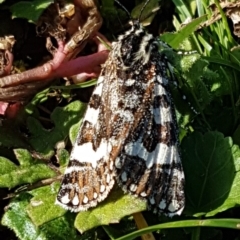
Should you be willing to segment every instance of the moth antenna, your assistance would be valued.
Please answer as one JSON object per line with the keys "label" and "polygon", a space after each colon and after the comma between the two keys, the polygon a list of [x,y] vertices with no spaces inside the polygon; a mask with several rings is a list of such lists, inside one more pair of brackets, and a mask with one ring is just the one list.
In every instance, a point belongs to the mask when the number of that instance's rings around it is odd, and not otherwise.
{"label": "moth antenna", "polygon": [[132,21],[132,18],[129,12],[118,0],[114,0],[127,14],[130,20],[131,19]]}
{"label": "moth antenna", "polygon": [[142,8],[141,9],[138,20],[139,23],[141,18],[141,17],[144,10],[147,5],[150,1],[151,0],[147,0],[144,4]]}

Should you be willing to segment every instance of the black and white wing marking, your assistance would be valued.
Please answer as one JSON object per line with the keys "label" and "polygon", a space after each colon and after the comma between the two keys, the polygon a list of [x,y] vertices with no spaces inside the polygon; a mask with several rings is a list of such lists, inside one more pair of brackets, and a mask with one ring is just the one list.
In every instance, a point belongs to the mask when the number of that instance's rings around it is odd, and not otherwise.
{"label": "black and white wing marking", "polygon": [[117,42],[113,44],[113,48],[98,80],[97,86],[92,95],[75,144],[70,157],[69,165],[65,173],[57,198],[57,203],[74,212],[85,210],[96,205],[106,198],[116,179],[119,184],[124,190],[147,200],[150,208],[159,213],[163,213],[169,216],[180,214],[184,206],[184,194],[183,190],[184,178],[178,148],[178,134],[174,110],[168,86],[168,78],[166,72],[167,61],[163,54],[159,53],[159,42],[144,31],[138,23],[134,23],[132,29],[119,37]]}
{"label": "black and white wing marking", "polygon": [[[132,29],[120,38],[120,42],[117,46],[115,55],[118,56],[125,52],[132,52],[126,56],[122,56],[121,63],[119,69],[127,69],[124,73],[120,71],[118,76],[125,79],[125,96],[128,91],[133,103],[127,106],[133,113],[142,110],[141,114],[137,114],[131,129],[123,145],[123,149],[115,161],[115,165],[117,174],[117,180],[124,190],[139,197],[147,199],[149,208],[155,212],[162,213],[168,216],[180,215],[185,205],[184,186],[184,176],[178,146],[178,131],[173,103],[169,89],[169,82],[166,70],[168,65],[167,60],[164,55],[160,53],[158,47],[160,43],[149,34],[146,34],[140,25],[136,24]],[[139,85],[130,86],[134,81]],[[141,100],[140,96],[144,96]]]}
{"label": "black and white wing marking", "polygon": [[110,145],[106,134],[102,128],[104,128],[104,105],[102,105],[102,97],[104,82],[104,77],[99,77],[97,85],[92,95],[75,143],[70,156],[69,164],[65,172],[57,198],[56,203],[67,209],[75,212],[87,210],[90,207],[96,206],[97,203],[105,199],[114,184],[114,180],[113,161],[110,160],[109,151]]}
{"label": "black and white wing marking", "polygon": [[91,98],[70,157],[69,164],[65,172],[57,198],[56,203],[70,210],[75,212],[87,210],[89,207],[93,207],[106,198],[113,186],[115,181],[115,174],[116,174],[114,162],[116,158],[122,150],[123,144],[131,129],[138,112],[142,112],[141,107],[135,114],[124,106],[132,101],[131,92],[125,93],[125,78],[118,78],[118,61],[114,51],[112,51],[103,68],[96,87]]}

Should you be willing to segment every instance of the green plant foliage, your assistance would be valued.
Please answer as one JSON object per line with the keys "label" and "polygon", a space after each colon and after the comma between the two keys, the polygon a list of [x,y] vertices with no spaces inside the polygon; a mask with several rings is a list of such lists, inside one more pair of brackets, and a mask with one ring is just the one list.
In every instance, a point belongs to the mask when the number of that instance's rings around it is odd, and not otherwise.
{"label": "green plant foliage", "polygon": [[69,158],[69,152],[65,149],[60,148],[60,149],[57,150],[56,156],[58,160],[60,167],[60,171],[63,166],[65,170],[66,165],[67,166]]}
{"label": "green plant foliage", "polygon": [[238,145],[233,145],[231,138],[224,138],[223,134],[216,132],[209,132],[203,135],[195,131],[194,133],[183,139],[182,146],[183,163],[186,177],[186,188],[185,188],[187,199],[187,203],[185,211],[189,215],[200,216],[204,215],[211,216],[240,204],[240,192],[237,190],[240,188],[239,173],[240,164],[239,160],[240,152]]}
{"label": "green plant foliage", "polygon": [[51,184],[50,186],[46,186],[32,191],[29,193],[32,194],[33,198],[31,198],[30,202],[26,209],[28,215],[31,219],[35,226],[40,226],[47,222],[62,216],[67,212],[62,207],[55,205],[55,201],[57,192],[59,188],[59,183],[54,183],[56,184]]}
{"label": "green plant foliage", "polygon": [[184,40],[190,36],[200,25],[202,22],[206,20],[206,16],[202,16],[192,21],[188,24],[182,28],[182,29],[175,33],[171,33],[163,34],[161,37],[162,40],[166,42],[172,47],[176,49],[178,49]]}
{"label": "green plant foliage", "polygon": [[44,129],[39,121],[33,117],[28,117],[27,123],[29,130],[32,135],[29,141],[36,151],[42,153],[46,157],[52,156],[57,143],[65,139],[69,135],[69,130],[73,124],[76,124],[82,117],[85,110],[85,105],[78,101],[75,101],[64,107],[59,107],[55,108],[51,115],[51,120],[54,124],[54,128],[50,130]]}
{"label": "green plant foliage", "polygon": [[[173,80],[170,87],[177,114],[177,118],[180,129],[180,144],[186,181],[185,189],[186,197],[186,206],[181,216],[171,219],[164,216],[157,216],[150,212],[144,212],[149,227],[133,232],[136,228],[131,214],[146,210],[146,202],[124,193],[116,186],[105,200],[87,211],[78,213],[72,213],[55,204],[56,195],[59,189],[61,176],[64,172],[69,160],[70,152],[77,136],[87,104],[75,100],[75,93],[96,84],[96,79],[79,84],[66,86],[57,81],[51,86],[35,95],[26,106],[21,121],[0,123],[0,188],[4,190],[9,189],[10,199],[5,208],[1,223],[14,231],[19,240],[82,239],[133,239],[145,233],[159,231],[155,239],[164,239],[223,240],[224,228],[239,230],[240,218],[236,207],[240,205],[240,139],[240,89],[239,78],[240,50],[236,43],[239,39],[233,37],[226,17],[218,2],[214,1],[215,7],[209,7],[211,1],[186,1],[182,0],[164,1],[151,0],[142,13],[145,26],[150,24],[160,40],[166,42],[171,48],[164,44],[159,50],[167,56],[169,63],[169,75]],[[99,6],[104,24],[102,30],[104,35],[113,40],[127,28],[128,15],[123,8],[112,0],[99,1]],[[43,10],[53,2],[48,0],[16,1],[12,6],[10,1],[0,0],[2,9],[10,9],[13,18],[24,18],[31,22],[36,22]],[[174,4],[172,20],[175,31],[171,29],[159,34],[160,24],[159,15],[164,15],[165,4]],[[145,0],[126,2],[126,6],[133,19],[137,19]],[[213,16],[216,17],[216,9],[219,9],[219,20],[213,22]],[[27,137],[19,130],[24,126],[27,130]],[[47,110],[43,118],[39,105]],[[239,239],[239,233],[232,236],[231,240]],[[184,52],[195,50],[187,56]],[[125,7],[125,1],[119,1]]]}
{"label": "green plant foliage", "polygon": [[23,1],[13,4],[10,9],[12,13],[13,18],[23,18],[27,19],[31,22],[32,22],[36,23],[39,17],[44,10],[46,8],[52,3],[55,1],[47,0],[35,0],[33,1]]}
{"label": "green plant foliage", "polygon": [[26,114],[27,112],[29,115],[33,115],[36,111],[36,109],[37,105],[43,103],[47,101],[49,92],[50,92],[50,89],[48,88],[46,89],[45,89],[36,94],[31,100],[25,107]]}
{"label": "green plant foliage", "polygon": [[21,149],[15,149],[14,151],[17,159],[20,165],[16,165],[6,158],[0,157],[0,164],[1,168],[0,173],[1,171],[0,180],[0,187],[5,188],[12,188],[16,186],[28,183],[33,183],[42,179],[54,177],[56,175],[55,172],[44,163],[42,161],[33,159],[29,152],[27,150]]}
{"label": "green plant foliage", "polygon": [[[2,219],[2,225],[6,226],[13,230],[19,239],[30,240],[41,240],[58,239],[62,240],[67,239],[77,239],[77,232],[72,228],[73,222],[73,217],[68,214],[63,217],[60,217],[45,224],[38,228],[32,221],[28,215],[28,210],[29,202],[32,197],[29,193],[24,193],[13,199],[9,205],[7,210]],[[51,211],[46,212],[41,212],[40,216],[41,215],[49,215]],[[38,205],[39,203],[33,202],[29,204],[33,204]]]}
{"label": "green plant foliage", "polygon": [[28,204],[28,200],[32,197],[28,194],[22,194],[22,195],[16,198],[9,204],[7,212],[4,215],[2,219],[2,223],[4,226],[8,226],[10,229],[14,230],[15,233],[19,239],[25,239],[30,240],[39,239],[47,239],[45,235],[42,233],[40,231],[31,221],[29,217],[28,217],[25,209]]}
{"label": "green plant foliage", "polygon": [[73,145],[75,141],[80,127],[82,122],[81,121],[73,125],[72,126],[70,129],[69,136],[70,140],[72,144]]}
{"label": "green plant foliage", "polygon": [[125,216],[130,215],[133,213],[140,212],[146,210],[146,203],[143,201],[128,194],[123,194],[119,188],[114,189],[116,190],[111,191],[110,195],[106,200],[99,204],[97,208],[93,208],[88,211],[78,213],[74,224],[78,231],[82,233],[97,226],[104,225],[108,225],[112,223],[117,223]]}

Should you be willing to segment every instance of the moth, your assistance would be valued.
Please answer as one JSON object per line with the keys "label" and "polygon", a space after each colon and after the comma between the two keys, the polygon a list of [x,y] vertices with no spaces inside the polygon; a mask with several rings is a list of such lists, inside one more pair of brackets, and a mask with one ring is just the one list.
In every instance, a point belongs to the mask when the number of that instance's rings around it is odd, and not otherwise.
{"label": "moth", "polygon": [[112,49],[106,62],[103,67],[95,89],[91,97],[76,140],[70,156],[70,161],[63,178],[56,202],[65,208],[74,212],[83,211],[95,206],[106,198],[116,182],[126,192],[146,200],[149,207],[153,212],[169,216],[180,215],[185,205],[184,186],[184,175],[179,152],[178,131],[174,107],[169,87],[171,79],[169,72],[170,66],[168,61],[161,48],[167,45],[145,31],[138,20],[134,20],[131,29],[119,36],[117,41],[112,44]]}

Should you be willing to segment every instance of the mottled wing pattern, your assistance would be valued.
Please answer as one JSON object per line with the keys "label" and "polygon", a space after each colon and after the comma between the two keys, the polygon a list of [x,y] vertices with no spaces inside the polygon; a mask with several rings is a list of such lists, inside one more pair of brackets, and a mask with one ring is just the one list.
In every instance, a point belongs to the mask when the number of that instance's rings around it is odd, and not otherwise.
{"label": "mottled wing pattern", "polygon": [[163,213],[169,216],[180,214],[184,206],[184,194],[183,190],[184,178],[178,148],[178,133],[173,105],[168,87],[169,83],[166,71],[167,65],[167,59],[159,50],[159,41],[143,30],[140,24],[136,22],[129,31],[119,37],[117,42],[113,44],[112,50],[99,78],[97,86],[92,96],[75,144],[71,154],[69,166],[66,170],[61,187],[58,194],[57,203],[72,211],[81,211],[97,205],[101,201],[106,198],[116,179],[119,184],[125,191],[147,200],[150,208],[159,213]]}
{"label": "mottled wing pattern", "polygon": [[104,106],[100,107],[102,102],[102,96],[104,84],[104,78],[100,77],[91,98],[74,146],[70,156],[69,164],[65,172],[57,198],[56,203],[64,207],[65,208],[75,212],[86,210],[90,207],[96,206],[97,203],[105,199],[114,184],[114,180],[113,163],[110,159],[109,154],[109,140],[102,128],[105,122],[104,113]]}
{"label": "mottled wing pattern", "polygon": [[119,101],[119,108],[124,112],[129,112],[134,116],[131,116],[132,125],[128,132],[128,135],[124,135],[125,139],[122,150],[117,157],[115,161],[117,180],[123,190],[142,198],[147,199],[149,208],[158,213],[163,213],[168,216],[180,215],[185,205],[184,186],[184,175],[181,163],[178,146],[178,130],[176,121],[175,112],[169,88],[169,78],[167,74],[168,63],[165,55],[159,52],[160,42],[151,35],[146,33],[137,22],[130,31],[119,37],[119,41],[113,50],[118,65],[117,77],[119,81],[124,80],[119,90],[119,100],[122,98],[122,102]]}
{"label": "mottled wing pattern", "polygon": [[[70,157],[69,164],[65,172],[60,189],[58,194],[56,203],[72,211],[76,212],[86,210],[90,207],[96,206],[98,202],[100,202],[105,199],[115,183],[115,168],[114,161],[122,149],[126,136],[128,136],[138,112],[142,112],[141,108],[137,109],[136,114],[128,109],[128,105],[133,103],[131,95],[131,92],[125,92],[125,78],[119,78],[118,73],[122,71],[118,69],[116,56],[113,50],[109,55],[109,57],[103,68],[96,87],[92,95],[85,115]],[[138,86],[137,80],[132,86]],[[139,98],[143,98],[144,94]]]}
{"label": "mottled wing pattern", "polygon": [[123,145],[122,151],[117,158],[115,162],[118,183],[122,186],[123,190],[140,197],[147,199],[149,208],[158,213],[163,213],[168,216],[180,215],[185,205],[184,188],[184,176],[178,148],[178,130],[176,122],[175,114],[169,89],[168,88],[169,83],[166,72],[166,65],[164,57],[157,52],[153,52],[146,67],[150,70],[143,72],[134,78],[143,84],[147,78],[153,85],[152,90],[149,94],[147,99],[143,116],[138,120],[137,127],[131,132]]}

